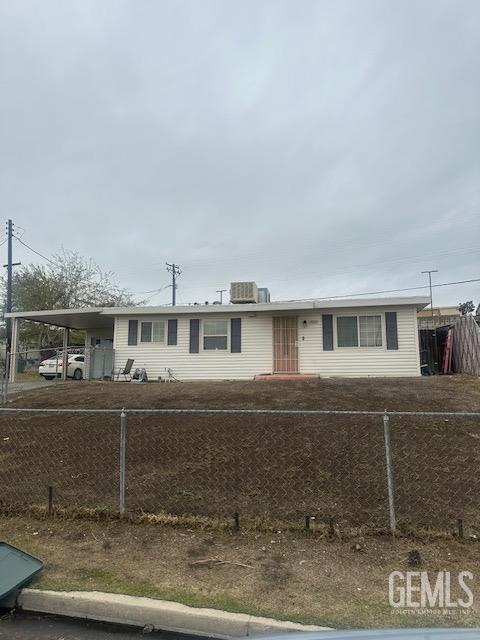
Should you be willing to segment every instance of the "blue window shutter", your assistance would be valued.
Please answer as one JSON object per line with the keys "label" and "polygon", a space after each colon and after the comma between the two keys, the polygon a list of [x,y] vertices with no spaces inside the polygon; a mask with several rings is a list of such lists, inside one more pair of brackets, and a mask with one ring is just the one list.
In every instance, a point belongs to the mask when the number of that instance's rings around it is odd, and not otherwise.
{"label": "blue window shutter", "polygon": [[190,336],[189,353],[199,353],[199,319],[190,319]]}
{"label": "blue window shutter", "polygon": [[387,350],[398,350],[398,340],[397,317],[397,312],[385,312],[386,338],[386,344]]}
{"label": "blue window shutter", "polygon": [[128,327],[128,345],[137,345],[138,325],[138,321],[136,320],[129,320]]}
{"label": "blue window shutter", "polygon": [[323,350],[334,350],[333,341],[333,314],[322,314],[322,323],[323,345]]}
{"label": "blue window shutter", "polygon": [[241,353],[241,318],[231,318],[231,353]]}
{"label": "blue window shutter", "polygon": [[170,345],[177,345],[177,320],[175,319],[169,319],[168,321],[167,338],[167,344]]}

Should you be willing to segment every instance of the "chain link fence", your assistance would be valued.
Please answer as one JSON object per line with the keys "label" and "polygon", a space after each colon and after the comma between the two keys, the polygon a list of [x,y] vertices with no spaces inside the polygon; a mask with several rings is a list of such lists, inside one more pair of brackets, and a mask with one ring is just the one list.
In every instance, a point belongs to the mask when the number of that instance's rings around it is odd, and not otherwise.
{"label": "chain link fence", "polygon": [[362,526],[394,530],[406,524],[444,529],[454,527],[459,519],[471,526],[480,526],[480,413],[339,412],[268,410],[132,410],[122,413],[113,410],[27,409],[0,407],[0,502],[23,506],[46,505],[51,486],[55,507],[107,508],[113,511],[185,514],[224,518],[238,513],[243,520],[260,518],[272,521],[303,522],[308,515],[323,523],[334,519],[338,526]]}

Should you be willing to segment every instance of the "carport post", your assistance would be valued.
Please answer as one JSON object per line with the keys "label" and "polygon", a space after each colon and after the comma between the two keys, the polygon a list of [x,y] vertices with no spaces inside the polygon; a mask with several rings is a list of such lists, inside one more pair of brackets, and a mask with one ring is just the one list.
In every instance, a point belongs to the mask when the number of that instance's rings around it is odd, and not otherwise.
{"label": "carport post", "polygon": [[125,411],[123,409],[120,416],[120,436],[119,459],[119,511],[122,516],[125,512],[125,496],[126,474],[126,440],[127,418]]}
{"label": "carport post", "polygon": [[55,384],[57,384],[58,380],[59,361],[59,351],[60,350],[56,349],[55,356]]}
{"label": "carport post", "polygon": [[19,319],[15,317],[11,319],[12,325],[12,329],[10,349],[6,354],[6,366],[8,370],[8,376],[10,382],[15,382],[16,371],[17,367],[18,334],[18,325]]}
{"label": "carport post", "polygon": [[387,486],[388,496],[389,514],[390,528],[392,535],[395,535],[396,527],[395,500],[394,502],[394,480],[390,438],[389,421],[389,417],[386,410],[383,417],[384,439],[385,453]]}
{"label": "carport post", "polygon": [[67,380],[68,366],[68,351],[69,333],[69,329],[65,327],[63,330],[63,342],[62,365],[62,380]]}

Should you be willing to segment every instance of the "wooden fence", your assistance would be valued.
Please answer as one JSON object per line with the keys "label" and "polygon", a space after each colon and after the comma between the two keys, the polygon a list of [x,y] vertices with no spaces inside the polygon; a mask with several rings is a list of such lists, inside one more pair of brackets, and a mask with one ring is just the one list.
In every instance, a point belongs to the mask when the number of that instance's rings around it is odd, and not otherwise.
{"label": "wooden fence", "polygon": [[463,373],[476,376],[480,376],[480,328],[474,316],[468,315],[458,319],[454,325],[453,350],[453,361],[454,371],[458,373]]}

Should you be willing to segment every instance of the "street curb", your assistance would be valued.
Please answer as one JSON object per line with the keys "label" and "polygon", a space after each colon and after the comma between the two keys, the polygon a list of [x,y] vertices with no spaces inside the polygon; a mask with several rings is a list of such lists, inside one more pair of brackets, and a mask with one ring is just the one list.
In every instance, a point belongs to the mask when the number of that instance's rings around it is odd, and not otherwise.
{"label": "street curb", "polygon": [[111,593],[75,591],[66,592],[23,589],[20,593],[17,601],[18,607],[25,611],[58,615],[140,627],[151,626],[155,629],[194,635],[205,635],[217,638],[227,638],[280,633],[296,631],[312,631],[325,630],[329,628],[301,624],[206,608],[196,608],[174,602]]}

